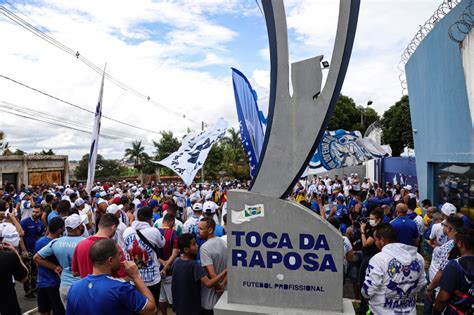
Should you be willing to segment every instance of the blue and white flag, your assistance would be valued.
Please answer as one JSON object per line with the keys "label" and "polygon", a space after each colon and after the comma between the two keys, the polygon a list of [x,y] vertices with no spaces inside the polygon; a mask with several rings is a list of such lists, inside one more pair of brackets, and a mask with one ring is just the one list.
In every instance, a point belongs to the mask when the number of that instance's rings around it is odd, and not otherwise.
{"label": "blue and white flag", "polygon": [[96,107],[94,124],[93,129],[92,137],[92,141],[90,149],[88,165],[88,175],[86,187],[86,192],[90,195],[92,187],[94,181],[96,164],[100,132],[102,111],[102,104],[104,83],[105,73],[105,66],[104,69],[100,90],[98,103]]}
{"label": "blue and white flag", "polygon": [[334,169],[345,167],[354,166],[371,159],[376,159],[386,157],[391,155],[391,149],[380,145],[371,138],[363,138],[359,131],[355,131],[351,132],[340,129],[333,131],[326,131],[322,140],[318,146],[303,176],[325,172]]}
{"label": "blue and white flag", "polygon": [[242,143],[249,161],[250,167],[250,174],[252,178],[254,177],[257,167],[264,140],[264,131],[262,126],[256,99],[256,94],[252,88],[248,80],[239,70],[232,68],[232,73],[234,93],[236,104],[240,130]]}
{"label": "blue and white flag", "polygon": [[163,165],[174,171],[183,181],[186,185],[190,185],[193,181],[197,173],[202,167],[213,144],[225,136],[227,128],[227,122],[221,117],[213,127],[202,131],[196,131],[191,133],[183,139],[182,144],[178,150],[166,158],[160,161],[151,161],[151,162]]}

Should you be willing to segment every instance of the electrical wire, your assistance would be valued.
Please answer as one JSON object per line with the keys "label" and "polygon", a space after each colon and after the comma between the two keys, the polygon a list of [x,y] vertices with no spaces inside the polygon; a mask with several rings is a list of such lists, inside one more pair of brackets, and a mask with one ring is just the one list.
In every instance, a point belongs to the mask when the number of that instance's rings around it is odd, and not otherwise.
{"label": "electrical wire", "polygon": [[[10,20],[36,36],[46,41],[57,48],[75,57],[81,61],[87,66],[100,75],[103,75],[103,70],[96,64],[81,55],[78,50],[75,50],[58,41],[41,30],[20,17],[13,12],[2,5],[0,5],[0,13],[1,13]],[[155,106],[159,107],[192,123],[200,125],[201,123],[188,117],[184,114],[175,111],[155,101],[148,95],[142,93],[123,83],[106,71],[105,77],[115,85],[125,91],[135,96],[146,100]],[[21,11],[17,9],[17,11]]]}
{"label": "electrical wire", "polygon": [[[10,113],[15,115],[17,114],[21,117],[29,117],[44,122],[58,125],[66,128],[70,127],[74,130],[82,131],[87,133],[92,134],[89,130],[92,130],[92,126],[89,126],[89,129],[84,129],[84,127],[87,127],[87,123],[83,123],[76,120],[72,120],[68,118],[55,115],[27,108],[14,104],[5,101],[1,101],[0,108],[1,111]],[[128,139],[134,141],[138,139],[145,142],[151,142],[143,136],[136,135],[132,135],[132,137],[127,133],[122,133],[115,130],[111,130],[108,128],[102,128],[101,132],[101,136],[103,135],[106,137],[113,139],[118,139],[122,140]]]}
{"label": "electrical wire", "polygon": [[[68,105],[95,115],[95,111],[90,110],[88,109],[64,100],[42,91],[38,89],[32,87],[24,83],[22,83],[16,80],[1,74],[0,73],[0,77],[10,81],[24,87],[32,90],[43,95],[51,98]],[[103,115],[102,116],[102,117],[115,122],[137,129],[157,134],[160,134],[160,132],[148,129],[135,126],[119,120]]]}

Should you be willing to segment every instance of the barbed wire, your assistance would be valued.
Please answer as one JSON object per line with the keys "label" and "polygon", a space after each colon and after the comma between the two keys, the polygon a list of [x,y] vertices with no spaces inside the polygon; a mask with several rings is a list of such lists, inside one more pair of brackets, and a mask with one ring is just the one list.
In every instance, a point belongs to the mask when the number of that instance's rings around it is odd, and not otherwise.
{"label": "barbed wire", "polygon": [[460,44],[464,41],[465,35],[468,35],[474,26],[474,2],[471,0],[469,5],[465,9],[459,18],[454,24],[450,26],[448,33],[450,39],[455,42]]}
{"label": "barbed wire", "polygon": [[402,95],[407,95],[407,87],[405,69],[406,64],[421,42],[441,19],[446,15],[463,0],[443,0],[443,1],[429,19],[422,25],[421,24],[419,30],[414,37],[407,46],[401,56],[401,60],[397,67],[400,72],[399,77],[402,89]]}

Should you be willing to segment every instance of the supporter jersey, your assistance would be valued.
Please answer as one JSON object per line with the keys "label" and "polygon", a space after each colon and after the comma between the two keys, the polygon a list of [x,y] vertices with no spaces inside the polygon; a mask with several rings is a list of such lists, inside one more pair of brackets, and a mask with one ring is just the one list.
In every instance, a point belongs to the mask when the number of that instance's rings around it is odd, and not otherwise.
{"label": "supporter jersey", "polygon": [[447,236],[444,233],[442,223],[436,223],[434,224],[433,224],[429,238],[431,240],[436,240],[436,241],[438,245],[442,245],[446,243],[448,240]]}
{"label": "supporter jersey", "polygon": [[20,224],[25,234],[24,234],[23,238],[26,248],[29,253],[34,253],[35,246],[35,242],[43,235],[45,231],[45,227],[43,222],[40,219],[36,222],[30,217],[27,218],[22,220]]}
{"label": "supporter jersey", "polygon": [[[44,267],[38,266],[37,283],[38,288],[43,288],[50,287],[59,286],[60,282],[60,277],[53,270]],[[46,246],[54,239],[45,236],[36,241],[35,246],[35,253],[42,249],[42,248]],[[53,263],[56,265],[59,265],[59,263],[54,255],[50,256],[45,259]]]}
{"label": "supporter jersey", "polygon": [[[164,238],[165,240],[165,245],[164,247],[159,249],[158,251],[159,257],[160,258],[165,261],[169,259],[171,256],[174,249],[178,249],[178,235],[176,231],[172,229],[166,228],[160,228],[159,230]],[[168,276],[171,275],[171,270],[168,270],[166,275]],[[160,270],[162,270],[164,266],[160,266]]]}
{"label": "supporter jersey", "polygon": [[[71,286],[74,282],[79,280],[72,275],[71,263],[74,252],[76,247],[84,238],[79,236],[72,237],[68,236],[64,236],[53,240],[39,251],[38,250],[38,255],[44,258],[50,257],[54,255],[57,259],[59,263],[63,270],[62,270],[60,278],[61,278],[61,286]],[[92,274],[92,268],[91,271]]]}
{"label": "supporter jersey", "polygon": [[136,289],[128,282],[118,279],[106,274],[99,275],[90,275],[74,284],[69,291],[67,303],[67,315],[98,314],[110,314],[117,315],[139,313],[143,310],[147,302],[147,298]]}

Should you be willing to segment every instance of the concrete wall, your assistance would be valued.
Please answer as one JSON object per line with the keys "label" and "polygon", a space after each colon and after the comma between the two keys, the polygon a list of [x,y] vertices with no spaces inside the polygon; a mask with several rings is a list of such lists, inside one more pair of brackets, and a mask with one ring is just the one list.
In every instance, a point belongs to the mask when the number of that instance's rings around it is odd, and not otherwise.
{"label": "concrete wall", "polygon": [[62,177],[61,182],[65,184],[69,183],[69,177],[68,156],[60,155],[51,156],[39,155],[26,155],[24,156],[0,156],[0,187],[3,187],[3,174],[10,173],[17,174],[17,187],[21,184],[29,185],[29,173],[37,173],[57,171],[62,171]]}
{"label": "concrete wall", "polygon": [[413,127],[416,156],[416,164],[420,198],[434,198],[434,189],[433,185],[435,181],[431,163],[442,162],[453,162],[474,163],[474,132],[471,111],[469,104],[460,46],[449,38],[448,33],[450,26],[456,22],[470,1],[466,0],[459,4],[442,19],[436,25],[420,44],[407,63],[406,70],[411,109],[411,118]]}

